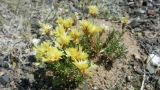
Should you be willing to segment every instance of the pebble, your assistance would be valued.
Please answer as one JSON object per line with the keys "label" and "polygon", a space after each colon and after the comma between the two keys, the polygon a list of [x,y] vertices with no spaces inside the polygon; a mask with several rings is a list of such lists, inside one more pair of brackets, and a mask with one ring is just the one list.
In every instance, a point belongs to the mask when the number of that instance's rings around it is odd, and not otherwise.
{"label": "pebble", "polygon": [[40,39],[34,38],[33,40],[32,38],[32,43],[36,46],[40,43]]}
{"label": "pebble", "polygon": [[0,71],[0,76],[4,75],[5,73],[6,72]]}
{"label": "pebble", "polygon": [[139,60],[141,59],[140,55],[136,53],[137,54],[133,54],[134,59]]}
{"label": "pebble", "polygon": [[141,14],[147,13],[146,12],[146,11],[142,9],[138,9],[137,12]]}
{"label": "pebble", "polygon": [[154,54],[150,54],[148,59],[147,62],[147,68],[150,73],[155,73],[157,68],[159,68],[160,64],[160,57],[159,56]]}
{"label": "pebble", "polygon": [[127,76],[126,79],[127,82],[131,82],[131,81],[133,77],[134,76]]}
{"label": "pebble", "polygon": [[148,16],[156,16],[156,11],[154,10],[148,10],[147,12]]}
{"label": "pebble", "polygon": [[1,84],[6,85],[9,81],[9,77],[6,75],[2,76],[1,75],[0,80]]}
{"label": "pebble", "polygon": [[128,5],[130,6],[134,5],[134,2],[129,2]]}
{"label": "pebble", "polygon": [[93,90],[98,90],[98,88],[99,87],[95,86],[94,85]]}

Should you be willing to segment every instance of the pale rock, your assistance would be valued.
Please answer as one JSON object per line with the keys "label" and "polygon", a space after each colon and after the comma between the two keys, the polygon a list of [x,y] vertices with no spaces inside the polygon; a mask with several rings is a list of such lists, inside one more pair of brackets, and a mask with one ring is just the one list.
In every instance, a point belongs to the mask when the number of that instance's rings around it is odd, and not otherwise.
{"label": "pale rock", "polygon": [[39,44],[40,40],[41,39],[37,39],[36,38],[32,39],[32,42],[35,46]]}
{"label": "pale rock", "polygon": [[160,66],[160,57],[154,54],[150,54],[148,58],[147,64],[147,68],[150,73],[152,74],[156,72],[157,68],[159,68]]}

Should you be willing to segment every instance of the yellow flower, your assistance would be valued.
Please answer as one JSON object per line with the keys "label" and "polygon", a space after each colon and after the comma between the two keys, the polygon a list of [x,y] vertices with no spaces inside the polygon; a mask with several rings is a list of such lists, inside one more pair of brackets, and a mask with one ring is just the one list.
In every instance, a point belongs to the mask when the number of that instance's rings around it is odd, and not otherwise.
{"label": "yellow flower", "polygon": [[72,18],[67,18],[69,19],[65,19],[63,23],[64,28],[68,29],[69,28],[73,25],[74,22]]}
{"label": "yellow flower", "polygon": [[83,31],[85,34],[89,34],[89,29],[92,24],[88,21],[87,20],[84,20],[80,21],[80,26]]}
{"label": "yellow flower", "polygon": [[78,44],[79,43],[79,39],[81,34],[78,30],[74,29],[72,29],[70,33],[70,35],[74,43]]}
{"label": "yellow flower", "polygon": [[35,51],[45,52],[49,50],[51,46],[52,43],[49,41],[47,41],[40,44],[40,45],[33,48]]}
{"label": "yellow flower", "polygon": [[96,66],[93,62],[89,62],[88,60],[85,60],[81,61],[74,61],[73,64],[79,69],[81,73],[87,75],[92,76],[93,74],[92,73],[93,69],[97,68],[97,64]]}
{"label": "yellow flower", "polygon": [[74,22],[75,21],[71,18],[65,19],[61,19],[63,18],[59,17],[56,22],[58,24],[63,25],[66,30],[72,26]]}
{"label": "yellow flower", "polygon": [[60,60],[62,55],[63,55],[63,52],[59,50],[55,47],[50,48],[49,50],[46,54],[46,58],[42,59],[43,62],[48,62],[49,63],[54,62]]}
{"label": "yellow flower", "polygon": [[57,61],[61,59],[61,57],[63,54],[63,52],[58,50],[56,47],[52,47],[51,42],[47,41],[48,42],[44,42],[38,46],[37,45],[34,49],[36,53],[36,58],[41,62],[49,62],[47,63]]}
{"label": "yellow flower", "polygon": [[89,28],[89,33],[92,34],[98,33],[103,31],[103,28],[95,25],[90,25]]}
{"label": "yellow flower", "polygon": [[61,48],[69,44],[71,39],[71,37],[66,35],[65,33],[64,35],[60,35],[60,36],[56,38],[56,40],[60,46]]}
{"label": "yellow flower", "polygon": [[68,56],[72,58],[72,60],[76,60],[79,55],[77,48],[68,48],[65,50],[67,55]]}
{"label": "yellow flower", "polygon": [[87,60],[83,61],[76,61],[72,63],[79,69],[81,73],[86,74],[88,71],[89,65]]}
{"label": "yellow flower", "polygon": [[121,23],[125,25],[128,24],[129,20],[128,17],[121,17]]}
{"label": "yellow flower", "polygon": [[65,30],[63,26],[62,25],[58,25],[56,28],[56,32],[55,30],[54,34],[57,38],[58,37],[65,34]]}
{"label": "yellow flower", "polygon": [[52,26],[49,24],[44,24],[40,23],[41,28],[40,29],[41,33],[42,31],[42,35],[50,35],[50,31],[52,30]]}
{"label": "yellow flower", "polygon": [[88,7],[89,11],[89,14],[93,15],[91,16],[95,16],[100,13],[99,12],[99,11],[97,7],[98,6],[90,6]]}
{"label": "yellow flower", "polygon": [[88,58],[88,54],[84,52],[81,52],[79,58],[81,60],[87,60]]}
{"label": "yellow flower", "polygon": [[84,52],[83,52],[81,47],[77,48],[69,48],[65,50],[67,54],[67,56],[71,57],[72,60],[77,61],[84,60],[88,60],[88,54]]}
{"label": "yellow flower", "polygon": [[98,33],[103,31],[103,28],[99,26],[97,26],[88,21],[84,20],[83,19],[80,23],[81,28],[85,34],[91,34]]}
{"label": "yellow flower", "polygon": [[57,24],[59,24],[63,25],[64,19],[63,21],[62,17],[58,17],[58,19],[56,21]]}
{"label": "yellow flower", "polygon": [[36,57],[39,61],[40,60],[44,57],[46,52],[51,48],[51,42],[48,41],[44,42],[37,46],[32,49],[36,52]]}

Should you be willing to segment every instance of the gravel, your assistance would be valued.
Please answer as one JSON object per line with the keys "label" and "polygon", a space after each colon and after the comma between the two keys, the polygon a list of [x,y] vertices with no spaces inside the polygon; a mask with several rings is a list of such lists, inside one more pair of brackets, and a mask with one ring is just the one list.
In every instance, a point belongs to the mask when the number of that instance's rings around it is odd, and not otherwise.
{"label": "gravel", "polygon": [[[128,3],[130,3],[132,2],[132,5],[127,6],[129,7],[128,10],[131,20],[130,24],[132,32],[136,33],[140,33],[139,32],[144,34],[144,36],[137,36],[137,38],[141,47],[144,49],[145,53],[149,54],[151,53],[155,53],[160,55],[160,35],[159,37],[160,29],[160,24],[159,26],[160,20],[160,5],[159,7],[160,2],[157,0],[142,0],[142,4],[141,5],[137,5],[135,4],[139,2],[135,0],[133,1],[129,1]],[[145,33],[148,32],[150,33]]]}

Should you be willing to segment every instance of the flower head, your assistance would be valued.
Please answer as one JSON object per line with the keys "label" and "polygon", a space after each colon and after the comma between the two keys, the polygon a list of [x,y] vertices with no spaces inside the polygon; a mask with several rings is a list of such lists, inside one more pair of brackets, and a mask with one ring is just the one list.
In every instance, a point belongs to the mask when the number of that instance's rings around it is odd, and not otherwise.
{"label": "flower head", "polygon": [[128,21],[128,17],[121,17],[121,23],[125,25],[128,24],[129,20]]}
{"label": "flower head", "polygon": [[56,38],[57,43],[59,44],[61,48],[69,44],[71,39],[71,37],[65,34],[64,35],[60,35],[60,36]]}
{"label": "flower head", "polygon": [[88,60],[88,54],[84,52],[83,52],[81,47],[77,48],[69,48],[65,50],[67,54],[67,56],[71,57],[71,59],[75,61]]}
{"label": "flower head", "polygon": [[78,30],[74,29],[72,29],[70,33],[70,35],[74,43],[78,44],[80,39],[79,39],[81,34]]}
{"label": "flower head", "polygon": [[65,34],[65,30],[63,26],[62,25],[58,25],[56,28],[56,31],[54,33],[55,36],[57,37],[61,36]]}
{"label": "flower head", "polygon": [[64,21],[62,18],[63,17],[58,17],[58,19],[56,21],[57,24],[61,24],[62,25]]}
{"label": "flower head", "polygon": [[88,61],[86,60],[84,61],[76,61],[72,63],[79,69],[81,73],[86,74],[88,70],[89,66]]}
{"label": "flower head", "polygon": [[44,63],[45,62],[49,62],[47,63],[54,62],[60,60],[62,55],[63,55],[63,52],[59,50],[55,47],[51,47],[53,48],[50,48],[46,54],[46,58],[42,59]]}
{"label": "flower head", "polygon": [[51,42],[50,41],[46,41],[37,46],[33,48],[36,52],[36,54],[39,54],[47,52],[51,47]]}
{"label": "flower head", "polygon": [[90,6],[88,7],[89,11],[89,14],[93,15],[91,16],[95,16],[100,13],[99,12],[99,11],[97,7],[98,6]]}
{"label": "flower head", "polygon": [[85,34],[89,34],[89,29],[90,31],[89,27],[90,28],[92,24],[88,21],[87,20],[83,20],[81,21],[80,22],[80,26],[81,28]]}
{"label": "flower head", "polygon": [[85,34],[91,34],[98,33],[103,31],[103,28],[99,26],[97,26],[90,22],[86,20],[82,20],[80,23],[81,28]]}
{"label": "flower head", "polygon": [[98,33],[103,31],[103,28],[99,26],[93,25],[93,24],[89,26],[89,33],[92,34]]}
{"label": "flower head", "polygon": [[90,72],[94,69],[97,68],[97,64],[96,66],[93,62],[89,62],[88,60],[83,60],[85,61],[74,61],[73,64],[79,69],[81,73],[87,75],[91,76],[94,75]]}
{"label": "flower head", "polygon": [[47,41],[45,42],[44,42],[38,46],[37,45],[34,49],[36,52],[36,57],[39,61],[40,59],[40,62],[52,62],[60,60],[62,55],[64,54],[56,48],[51,46],[51,42]]}
{"label": "flower head", "polygon": [[52,26],[49,24],[44,24],[40,23],[41,28],[40,29],[41,33],[42,31],[42,35],[50,35],[50,30],[51,32]]}
{"label": "flower head", "polygon": [[69,28],[73,25],[74,22],[72,18],[67,18],[69,19],[65,19],[63,23],[64,28],[68,29]]}
{"label": "flower head", "polygon": [[56,22],[58,24],[63,25],[66,30],[72,26],[74,22],[75,21],[71,18],[65,19],[61,19],[63,18],[59,17]]}

